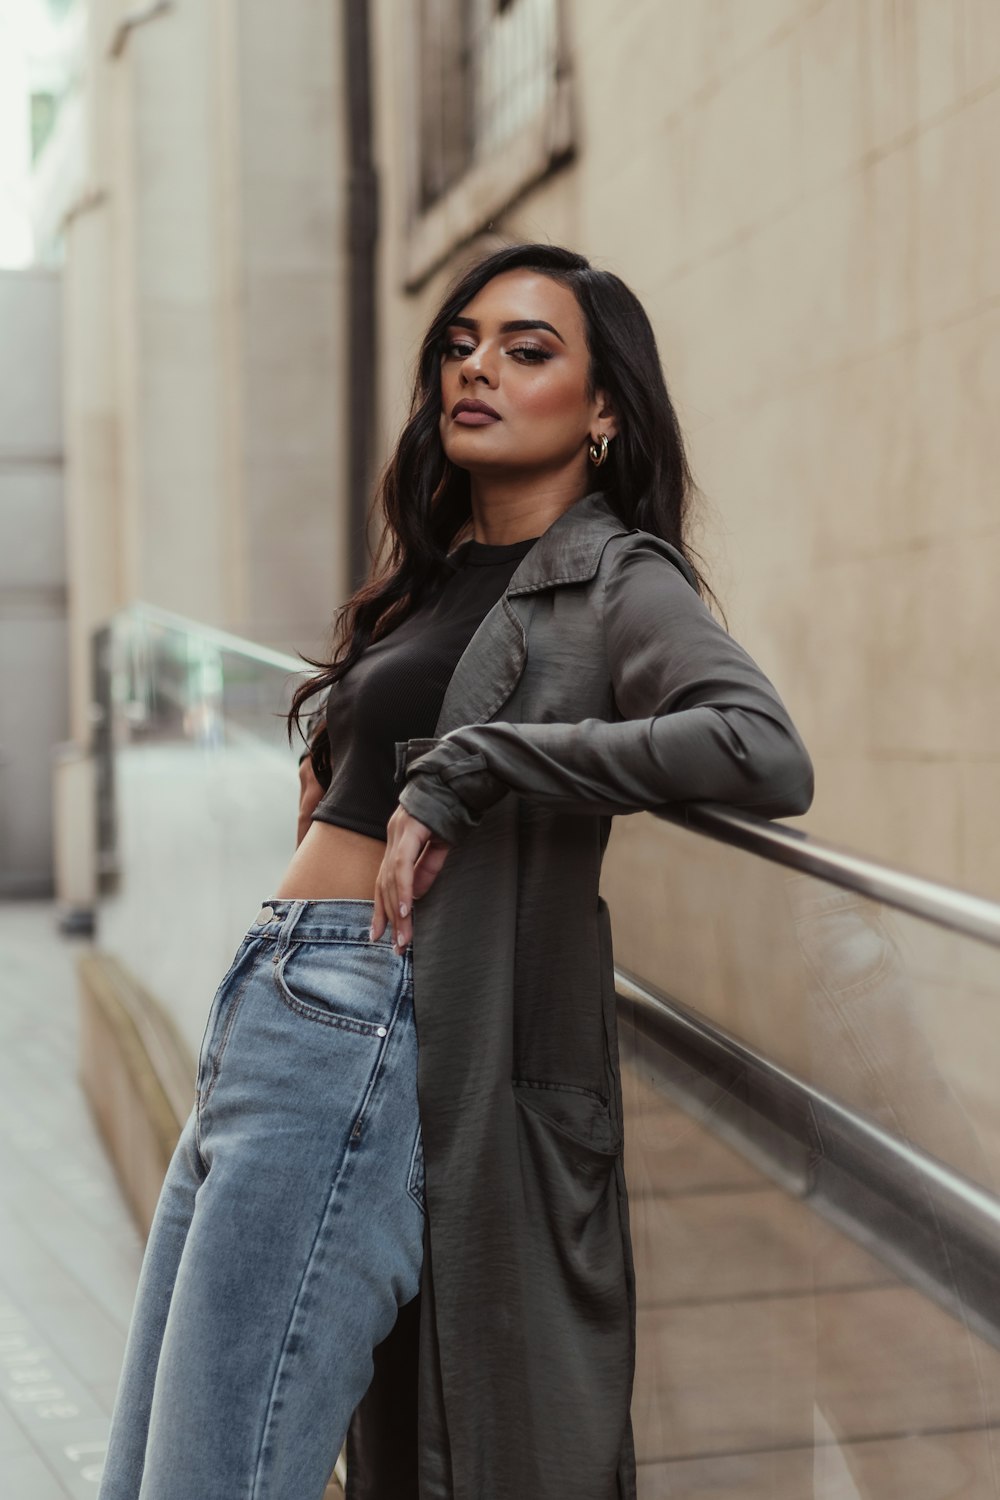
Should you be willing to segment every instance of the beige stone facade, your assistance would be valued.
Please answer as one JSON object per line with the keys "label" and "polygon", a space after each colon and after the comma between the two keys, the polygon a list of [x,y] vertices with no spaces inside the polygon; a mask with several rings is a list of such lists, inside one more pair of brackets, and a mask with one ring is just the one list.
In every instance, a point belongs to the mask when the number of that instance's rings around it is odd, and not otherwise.
{"label": "beige stone facade", "polygon": [[138,599],[290,649],[318,650],[327,606],[347,588],[339,497],[343,487],[338,399],[341,383],[343,194],[340,36],[333,8],[299,0],[276,10],[264,0],[230,0],[137,7],[116,0],[89,0],[86,94],[87,178],[66,222],[67,392],[74,733],[86,741],[89,632],[115,609]]}
{"label": "beige stone facade", "polygon": [[[347,25],[369,12],[378,201],[375,462],[387,457],[405,418],[418,343],[449,277],[494,235],[569,244],[625,278],[648,307],[705,504],[693,539],[734,632],[776,682],[816,760],[817,795],[803,828],[871,856],[1000,899],[1000,506],[1000,4],[993,0],[366,0],[87,0],[86,179],[65,218],[65,402],[72,737],[89,743],[91,631],[136,599],[291,650],[317,651],[351,583],[351,471],[362,370],[350,273],[359,182],[348,125]],[[809,1170],[761,1174],[753,1141],[730,1151],[711,1086],[694,1112],[666,1100],[639,1069],[625,1067],[628,1169],[641,1307],[635,1414],[645,1500],[666,1494],[929,1496],[995,1493],[1000,1374],[996,1353],[814,1212]],[[616,820],[601,885],[613,911],[616,961],[843,1105],[997,1194],[996,949],[644,815]],[[118,785],[120,902],[102,901],[103,962],[83,974],[86,1087],[143,1222],[183,1112],[217,950],[290,853],[297,787],[291,762],[242,745],[212,760],[191,735],[127,761]],[[81,795],[63,822],[65,843],[96,821]],[[173,929],[183,896],[185,943]]]}
{"label": "beige stone facade", "polygon": [[[804,826],[835,841],[987,894],[1000,895],[1000,717],[997,576],[1000,344],[1000,15],[994,0],[635,0],[611,9],[595,0],[435,0],[425,5],[371,0],[375,159],[379,188],[376,460],[384,459],[402,423],[419,336],[446,280],[488,232],[568,243],[624,277],[648,306],[705,502],[696,541],[735,633],[776,680],[816,757],[819,789]],[[348,586],[345,455],[350,366],[346,330],[348,197],[343,10],[309,1],[221,0],[134,8],[122,0],[89,0],[88,179],[67,220],[67,400],[75,737],[86,738],[88,631],[114,607],[139,598],[291,648],[315,650]],[[420,211],[421,156],[435,140],[420,99],[436,44],[463,56],[452,32],[461,21],[482,53],[476,88],[493,102],[472,121],[455,62],[437,78],[443,105],[434,170],[452,185]],[[541,49],[542,72],[515,72],[524,47]],[[455,153],[473,126],[477,144],[464,171]]]}
{"label": "beige stone facade", "polygon": [[[629,281],[649,310],[706,504],[697,538],[733,631],[778,683],[817,760],[817,798],[803,825],[813,832],[917,871],[1000,897],[1000,612],[995,585],[1000,559],[1000,428],[993,414],[1000,399],[1000,16],[994,0],[641,0],[610,9],[596,0],[572,0],[562,8],[573,93],[575,155],[492,220],[500,234],[570,244]],[[470,250],[458,248],[416,292],[404,290],[406,177],[414,123],[401,116],[410,56],[398,43],[400,6],[378,0],[378,147],[383,203],[380,449],[390,442],[403,416],[408,360],[448,275]]]}

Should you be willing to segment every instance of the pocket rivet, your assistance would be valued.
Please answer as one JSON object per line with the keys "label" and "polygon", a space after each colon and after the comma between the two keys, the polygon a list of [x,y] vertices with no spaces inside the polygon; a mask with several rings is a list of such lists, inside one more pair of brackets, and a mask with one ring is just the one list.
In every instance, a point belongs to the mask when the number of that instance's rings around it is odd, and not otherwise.
{"label": "pocket rivet", "polygon": [[383,1037],[387,1035],[387,1028],[383,1026],[379,1026],[377,1029],[377,1034],[379,1037]]}

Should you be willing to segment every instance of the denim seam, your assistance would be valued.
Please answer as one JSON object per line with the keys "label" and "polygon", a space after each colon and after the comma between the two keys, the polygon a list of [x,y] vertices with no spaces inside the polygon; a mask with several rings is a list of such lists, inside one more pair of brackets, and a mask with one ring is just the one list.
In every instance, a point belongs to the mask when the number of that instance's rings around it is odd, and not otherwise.
{"label": "denim seam", "polygon": [[[423,1213],[425,1212],[425,1199],[426,1191],[424,1183],[421,1179],[419,1187],[418,1180],[423,1178],[423,1165],[422,1132],[421,1123],[418,1118],[417,1128],[411,1153],[407,1187],[407,1192]],[[419,1158],[421,1170],[418,1174],[417,1166]]]}
{"label": "denim seam", "polygon": [[342,936],[335,933],[316,934],[306,929],[305,933],[299,933],[284,947],[278,957],[287,956],[295,944],[302,943],[360,947],[368,951],[376,951],[383,946],[391,949],[391,943],[373,942],[365,936],[352,934]]}
{"label": "denim seam", "polygon": [[334,1206],[344,1182],[347,1168],[351,1163],[350,1136],[344,1146],[343,1152],[318,1221],[313,1240],[305,1257],[301,1273],[277,1356],[264,1411],[250,1490],[250,1500],[262,1500],[269,1486],[270,1474],[264,1470],[269,1460],[268,1443],[273,1431],[277,1415],[281,1410],[276,1403],[295,1322],[310,1275]]}
{"label": "denim seam", "polygon": [[239,989],[229,1005],[222,1034],[217,1047],[212,1051],[210,1046],[209,1075],[196,1101],[196,1140],[199,1152],[202,1153],[202,1129],[204,1122],[204,1114],[218,1080],[221,1068],[221,1063],[241,1004],[255,968],[255,964],[251,962],[248,966]]}
{"label": "denim seam", "polygon": [[[293,1328],[307,1282],[330,1219],[332,1210],[348,1166],[353,1160],[351,1147],[359,1132],[359,1127],[377,1082],[383,1071],[385,1047],[381,1047],[371,1076],[317,1224],[312,1243],[306,1256],[275,1365],[264,1415],[250,1493],[250,1500],[262,1500],[260,1485],[266,1482],[263,1473],[266,1446],[275,1410],[275,1401]],[[405,986],[407,966],[404,962],[398,984],[386,1039],[391,1035]]]}
{"label": "denim seam", "polygon": [[409,963],[408,955],[404,955],[404,960],[402,964],[385,1037],[379,1039],[383,1044],[379,1049],[377,1060],[372,1072],[368,1085],[352,1125],[350,1140],[355,1141],[360,1133],[373,1092],[382,1073],[385,1052],[395,1027],[403,994],[406,988]]}
{"label": "denim seam", "polygon": [[241,941],[227,970],[218,984],[207,1014],[197,1057],[197,1078],[200,1079],[204,1068],[213,1023],[223,1002],[225,992],[230,980],[238,968],[248,944],[253,940],[254,934],[247,932]]}

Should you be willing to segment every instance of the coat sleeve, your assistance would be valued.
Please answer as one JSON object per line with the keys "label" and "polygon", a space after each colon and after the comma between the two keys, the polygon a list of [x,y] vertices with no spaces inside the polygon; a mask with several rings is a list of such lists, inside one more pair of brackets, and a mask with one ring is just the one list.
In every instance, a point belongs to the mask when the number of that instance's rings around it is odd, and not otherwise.
{"label": "coat sleeve", "polygon": [[811,759],[772,683],[715,618],[671,558],[672,549],[644,532],[619,547],[610,566],[604,601],[604,624],[608,666],[619,719],[586,718],[574,723],[494,721],[455,728],[441,737],[396,743],[401,805],[448,843],[458,843],[507,792],[565,811],[592,814],[655,813],[678,803],[713,800],[771,817],[802,814],[814,795]]}

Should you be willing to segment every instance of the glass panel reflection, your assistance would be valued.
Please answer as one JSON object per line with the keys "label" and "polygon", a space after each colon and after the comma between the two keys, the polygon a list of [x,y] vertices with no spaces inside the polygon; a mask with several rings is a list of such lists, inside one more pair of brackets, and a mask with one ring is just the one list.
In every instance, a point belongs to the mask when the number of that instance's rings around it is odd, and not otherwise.
{"label": "glass panel reflection", "polygon": [[648,816],[616,821],[605,872],[618,968],[665,996],[666,1005],[623,1003],[620,1024],[626,1113],[626,1152],[639,1306],[634,1420],[642,1500],[671,1496],[860,1497],[884,1500],[1000,1495],[1000,1206],[997,1184],[1000,950]]}
{"label": "glass panel reflection", "polygon": [[297,660],[138,606],[116,616],[95,650],[95,702],[106,707],[97,743],[104,894],[98,911],[100,947],[121,959],[170,1013],[193,1056],[197,1052],[210,998],[261,903],[271,894],[294,850],[298,796],[297,746],[288,747],[282,714],[301,669]]}

